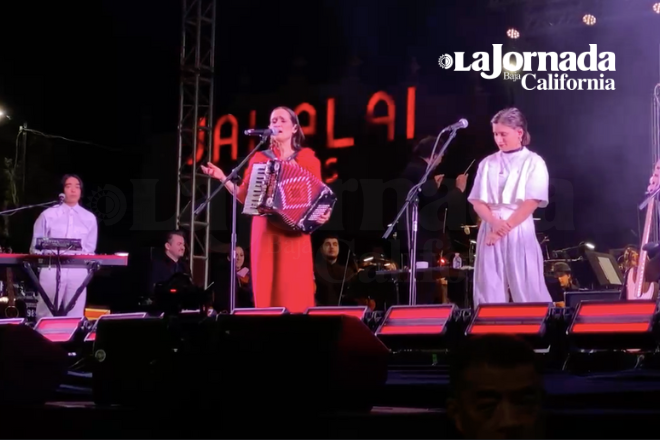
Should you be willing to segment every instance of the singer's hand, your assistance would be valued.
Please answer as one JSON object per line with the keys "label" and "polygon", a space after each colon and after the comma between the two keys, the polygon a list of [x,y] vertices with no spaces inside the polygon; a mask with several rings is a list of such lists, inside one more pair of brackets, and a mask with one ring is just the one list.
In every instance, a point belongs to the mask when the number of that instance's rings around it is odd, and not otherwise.
{"label": "singer's hand", "polygon": [[222,170],[211,162],[207,162],[207,166],[202,165],[201,168],[203,173],[221,181],[223,181],[226,177],[226,176]]}
{"label": "singer's hand", "polygon": [[492,231],[496,234],[500,236],[504,236],[510,232],[512,228],[510,224],[505,220],[501,219],[497,219],[494,224],[491,225]]}
{"label": "singer's hand", "polygon": [[317,222],[322,225],[323,224],[327,223],[329,221],[332,211],[331,209],[328,209],[325,213],[318,218]]}
{"label": "singer's hand", "polygon": [[488,246],[492,246],[496,244],[501,238],[501,236],[495,233],[492,232],[488,234],[486,238],[486,245]]}
{"label": "singer's hand", "polygon": [[468,176],[467,174],[462,174],[456,177],[456,186],[461,192],[465,192],[467,184],[467,180]]}
{"label": "singer's hand", "polygon": [[444,175],[437,175],[433,177],[435,178],[434,179],[438,188],[439,188],[444,177]]}

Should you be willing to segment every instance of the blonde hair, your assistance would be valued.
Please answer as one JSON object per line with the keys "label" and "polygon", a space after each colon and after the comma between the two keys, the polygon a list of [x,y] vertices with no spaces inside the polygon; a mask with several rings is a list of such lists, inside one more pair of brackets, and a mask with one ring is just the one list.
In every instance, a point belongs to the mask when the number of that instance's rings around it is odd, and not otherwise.
{"label": "blonde hair", "polygon": [[507,108],[500,111],[491,119],[491,124],[501,124],[514,129],[520,128],[524,131],[521,139],[522,146],[528,146],[531,141],[531,136],[529,132],[526,118],[519,109],[511,107],[512,108]]}

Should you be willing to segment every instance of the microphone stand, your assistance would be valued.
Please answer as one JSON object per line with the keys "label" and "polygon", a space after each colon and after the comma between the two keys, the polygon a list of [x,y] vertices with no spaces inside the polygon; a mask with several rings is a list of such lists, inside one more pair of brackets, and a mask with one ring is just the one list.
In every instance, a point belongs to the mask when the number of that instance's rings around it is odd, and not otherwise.
{"label": "microphone stand", "polygon": [[346,282],[347,269],[351,258],[351,250],[349,247],[347,255],[347,259],[345,265],[340,293],[338,302],[337,306],[341,306],[342,298],[343,300],[344,289]]}
{"label": "microphone stand", "polygon": [[[235,257],[236,257],[237,238],[236,234],[237,224],[237,196],[233,193],[232,202],[232,222],[231,231],[230,286],[230,314],[235,309],[237,292],[236,265]],[[222,189],[226,187],[226,183],[230,181],[234,184],[235,192],[237,192],[238,173],[250,160],[268,140],[270,136],[262,136],[261,140],[257,146],[247,155],[243,161],[238,164],[220,185],[212,194],[195,209],[194,216],[196,217],[207,207],[210,202]]]}
{"label": "microphone stand", "polygon": [[[399,221],[405,211],[410,208],[412,211],[411,216],[412,232],[410,248],[409,265],[410,280],[409,283],[409,305],[416,305],[417,301],[416,279],[417,267],[416,269],[417,257],[417,239],[418,219],[419,197],[418,193],[426,182],[431,172],[438,166],[440,161],[449,145],[456,135],[457,129],[452,129],[448,138],[437,155],[436,155],[419,182],[410,191],[404,205],[398,213],[395,219],[389,226],[382,238],[387,240],[392,233],[394,228]],[[441,135],[448,129],[444,129],[438,136],[436,140],[436,147]]]}
{"label": "microphone stand", "polygon": [[43,203],[23,206],[21,207],[8,210],[0,212],[0,215],[11,215],[17,212],[37,207],[43,207],[56,205],[60,203],[59,200],[58,201],[54,201]]}

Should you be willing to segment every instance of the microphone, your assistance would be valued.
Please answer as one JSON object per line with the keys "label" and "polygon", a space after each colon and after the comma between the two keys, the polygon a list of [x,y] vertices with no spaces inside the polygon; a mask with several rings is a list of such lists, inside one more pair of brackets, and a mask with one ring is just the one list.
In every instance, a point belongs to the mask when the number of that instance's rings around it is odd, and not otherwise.
{"label": "microphone", "polygon": [[281,132],[277,129],[248,129],[244,131],[244,134],[248,136],[270,136],[279,134]]}
{"label": "microphone", "polygon": [[61,193],[60,193],[58,197],[58,203],[59,205],[63,204],[63,203],[65,199],[65,194]]}
{"label": "microphone", "polygon": [[462,118],[462,119],[446,128],[448,130],[457,131],[455,130],[462,129],[468,127],[468,122],[466,119]]}

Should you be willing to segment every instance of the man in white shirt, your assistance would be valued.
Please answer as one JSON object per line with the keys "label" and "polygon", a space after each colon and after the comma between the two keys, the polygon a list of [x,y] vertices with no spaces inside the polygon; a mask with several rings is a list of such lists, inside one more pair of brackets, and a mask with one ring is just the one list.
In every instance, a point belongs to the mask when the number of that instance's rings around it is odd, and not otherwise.
{"label": "man in white shirt", "polygon": [[[59,254],[81,254],[90,255],[95,253],[97,244],[98,230],[97,220],[94,214],[79,205],[83,186],[82,181],[78,176],[69,174],[62,179],[63,190],[65,197],[63,203],[49,208],[42,212],[34,224],[31,253],[56,253],[52,251],[36,251],[35,246],[38,238],[62,238],[81,239],[82,251],[63,251]],[[53,267],[40,269],[39,280],[41,285],[56,309],[62,308],[68,305],[87,276],[88,272],[86,268],[61,268],[59,284],[57,278],[57,269]],[[84,289],[77,300],[75,305],[67,315],[71,317],[83,317],[86,303],[86,289]],[[37,306],[37,319],[52,316],[51,312],[41,299]],[[57,305],[54,301],[57,293]]]}

